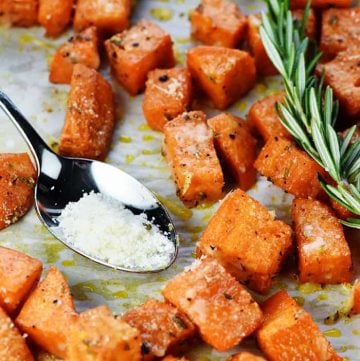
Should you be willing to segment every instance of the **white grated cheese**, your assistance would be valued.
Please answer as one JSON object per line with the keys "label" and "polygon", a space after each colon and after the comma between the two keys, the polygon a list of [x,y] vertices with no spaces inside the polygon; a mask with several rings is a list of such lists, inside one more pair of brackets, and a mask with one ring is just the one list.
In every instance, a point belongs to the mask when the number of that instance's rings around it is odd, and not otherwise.
{"label": "white grated cheese", "polygon": [[78,202],[72,202],[67,205],[59,218],[59,226],[66,241],[75,248],[95,258],[120,267],[145,271],[164,267],[168,265],[175,251],[174,244],[161,232],[157,226],[149,222],[145,214],[135,215],[117,201],[100,193],[92,192],[84,195]]}

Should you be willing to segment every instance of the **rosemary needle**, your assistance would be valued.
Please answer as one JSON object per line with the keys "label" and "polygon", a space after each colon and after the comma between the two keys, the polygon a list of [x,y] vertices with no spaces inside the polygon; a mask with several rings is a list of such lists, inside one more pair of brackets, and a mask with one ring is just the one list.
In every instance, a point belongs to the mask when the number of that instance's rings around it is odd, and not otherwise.
{"label": "rosemary needle", "polygon": [[[313,74],[321,55],[315,46],[311,47],[309,40],[305,33],[306,22],[309,14],[311,1],[309,1],[305,9],[302,21],[293,20],[289,5],[289,0],[266,0],[268,11],[262,18],[260,33],[263,44],[270,59],[279,72],[284,82],[285,90],[285,99],[284,104],[277,103],[277,110],[282,124],[294,138],[299,145],[319,164],[326,170],[334,182],[330,184],[319,176],[321,185],[330,197],[354,214],[360,217],[360,140],[352,144],[351,139],[356,129],[356,125],[349,129],[345,136],[341,137],[335,132],[334,125],[337,119],[339,106],[338,101],[334,99],[332,88],[323,84],[323,76],[319,78]],[[360,229],[360,219],[354,218],[348,218],[343,224],[353,228]]]}

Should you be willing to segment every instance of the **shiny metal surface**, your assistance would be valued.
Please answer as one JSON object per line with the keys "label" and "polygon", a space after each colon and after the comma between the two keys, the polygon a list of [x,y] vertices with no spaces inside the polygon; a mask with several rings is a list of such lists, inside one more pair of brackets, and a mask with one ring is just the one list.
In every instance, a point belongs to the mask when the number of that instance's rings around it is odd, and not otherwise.
{"label": "shiny metal surface", "polygon": [[[35,160],[38,173],[38,178],[35,189],[35,206],[40,219],[52,234],[67,246],[76,252],[96,262],[106,266],[124,271],[138,273],[157,272],[169,267],[174,261],[178,252],[178,239],[172,222],[167,212],[150,190],[128,174],[112,166],[102,162],[87,159],[62,157],[54,153],[42,139],[13,103],[4,93],[0,91],[0,106],[22,135],[29,147]],[[85,194],[91,191],[100,192],[117,200],[122,203],[135,214],[145,213],[150,220],[174,243],[175,251],[169,264],[165,268],[143,271],[135,269],[130,269],[107,263],[103,260],[92,257],[66,243],[59,228],[58,218],[65,207],[69,202],[76,202]]]}

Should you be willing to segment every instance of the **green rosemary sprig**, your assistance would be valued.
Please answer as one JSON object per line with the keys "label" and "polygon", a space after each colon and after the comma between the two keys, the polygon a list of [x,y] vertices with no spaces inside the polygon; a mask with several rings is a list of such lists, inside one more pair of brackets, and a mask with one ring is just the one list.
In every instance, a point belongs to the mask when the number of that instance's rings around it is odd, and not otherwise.
{"label": "green rosemary sprig", "polygon": [[[277,103],[277,110],[283,125],[296,141],[316,162],[325,169],[334,181],[334,185],[328,183],[319,176],[321,185],[329,196],[344,207],[356,215],[360,215],[360,140],[351,145],[351,138],[357,127],[352,127],[343,138],[336,133],[334,126],[338,116],[339,104],[334,98],[332,88],[323,84],[323,76],[319,78],[314,75],[314,70],[322,54],[314,46],[310,46],[309,38],[305,34],[305,29],[310,7],[310,0],[305,9],[302,21],[294,21],[289,7],[289,0],[266,0],[268,12],[263,14],[260,32],[263,44],[270,59],[279,72],[284,82],[285,90],[285,98],[284,103]],[[347,226],[360,229],[360,219],[351,218],[341,222]]]}

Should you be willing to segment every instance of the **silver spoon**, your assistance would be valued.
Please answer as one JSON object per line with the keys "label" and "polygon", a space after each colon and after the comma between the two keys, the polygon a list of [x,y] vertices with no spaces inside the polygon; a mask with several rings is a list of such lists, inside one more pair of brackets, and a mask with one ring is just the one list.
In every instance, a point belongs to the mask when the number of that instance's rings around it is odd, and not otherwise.
{"label": "silver spoon", "polygon": [[[138,181],[126,173],[112,166],[102,162],[79,158],[70,158],[57,155],[50,149],[31,125],[7,96],[0,90],[0,107],[15,125],[27,143],[35,160],[38,174],[35,190],[35,207],[40,219],[50,232],[64,244],[81,255],[103,265],[124,271],[138,273],[159,272],[169,267],[174,261],[178,252],[178,237],[172,222],[166,210],[152,193]],[[90,256],[66,242],[59,226],[58,217],[69,202],[76,202],[86,193],[92,192],[99,192],[119,201],[135,214],[145,213],[148,219],[152,221],[174,245],[175,251],[170,260],[169,264],[162,268],[145,270],[129,268],[109,263],[108,261]]]}

